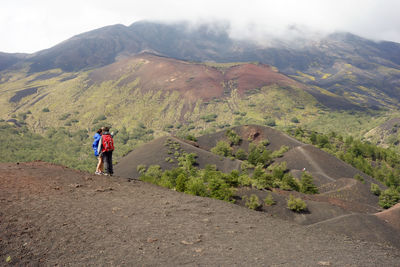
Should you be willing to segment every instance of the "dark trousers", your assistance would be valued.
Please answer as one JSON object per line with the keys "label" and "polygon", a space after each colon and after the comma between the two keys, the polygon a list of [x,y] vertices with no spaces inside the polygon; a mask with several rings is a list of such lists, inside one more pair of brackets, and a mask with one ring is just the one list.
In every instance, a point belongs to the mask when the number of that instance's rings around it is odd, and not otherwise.
{"label": "dark trousers", "polygon": [[113,173],[113,172],[112,155],[113,151],[106,151],[108,152],[103,152],[103,160],[105,164],[105,172],[112,175]]}

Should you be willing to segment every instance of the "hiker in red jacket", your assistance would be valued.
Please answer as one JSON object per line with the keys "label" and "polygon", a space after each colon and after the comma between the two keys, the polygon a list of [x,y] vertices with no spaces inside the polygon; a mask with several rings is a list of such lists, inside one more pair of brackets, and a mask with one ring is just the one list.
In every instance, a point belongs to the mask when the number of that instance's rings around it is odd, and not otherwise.
{"label": "hiker in red jacket", "polygon": [[97,150],[101,151],[101,154],[103,158],[103,162],[105,163],[105,175],[113,176],[112,154],[114,150],[114,146],[113,137],[111,133],[110,135],[109,128],[110,127],[103,127],[102,130],[102,135],[99,144],[99,149]]}

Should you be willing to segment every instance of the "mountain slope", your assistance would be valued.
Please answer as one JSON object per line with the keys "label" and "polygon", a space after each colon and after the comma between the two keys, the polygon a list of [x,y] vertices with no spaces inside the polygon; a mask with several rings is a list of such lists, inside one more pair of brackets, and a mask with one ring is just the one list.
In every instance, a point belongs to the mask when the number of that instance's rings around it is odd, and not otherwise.
{"label": "mountain slope", "polygon": [[336,265],[374,266],[378,265],[395,266],[400,256],[398,250],[371,242],[362,242],[338,235],[326,230],[310,230],[298,225],[274,218],[265,213],[256,212],[239,206],[216,200],[187,195],[158,187],[139,181],[128,182],[124,179],[115,177],[101,177],[51,164],[37,162],[16,164],[0,164],[0,207],[1,211],[0,238],[0,256],[4,262],[9,256],[12,265],[159,265],[165,266],[190,265],[246,265],[250,266],[269,265],[299,265],[303,266]]}
{"label": "mountain slope", "polygon": [[[342,98],[335,96],[324,90],[308,87],[286,76],[267,65],[252,63],[233,63],[227,64],[205,63],[191,63],[144,53],[91,71],[66,73],[58,69],[36,73],[19,73],[8,72],[3,77],[9,81],[0,84],[1,105],[0,109],[6,121],[17,114],[26,114],[22,117],[32,128],[43,129],[47,127],[74,126],[82,129],[103,120],[109,121],[115,127],[131,128],[138,123],[144,123],[146,127],[159,131],[178,124],[185,124],[186,129],[190,128],[205,129],[211,125],[215,128],[227,125],[242,124],[250,121],[263,123],[270,118],[281,121],[288,121],[295,116],[309,120],[315,119],[313,115],[325,104],[340,109],[342,103],[346,103],[348,109],[360,108]],[[325,95],[324,101],[320,102],[312,94]],[[66,98],[71,100],[68,105],[64,105]]]}
{"label": "mountain slope", "polygon": [[[148,22],[137,22],[128,27],[121,25],[109,26],[75,36],[49,49],[44,50],[27,57],[23,62],[29,65],[30,72],[39,72],[57,68],[67,71],[76,71],[104,66],[114,62],[123,57],[135,55],[147,51],[168,57],[190,61],[243,62],[255,61],[277,67],[282,72],[310,85],[321,87],[352,102],[374,108],[398,106],[400,98],[400,57],[400,44],[389,42],[375,42],[347,33],[337,33],[326,36],[321,36],[311,40],[304,38],[289,40],[270,39],[266,43],[232,39],[229,35],[229,25],[211,24],[204,24],[193,28],[188,23],[167,24]],[[15,61],[0,60],[7,67]]]}
{"label": "mountain slope", "polygon": [[[253,125],[230,128],[243,140],[237,145],[231,145],[235,154],[240,148],[249,153],[249,143],[260,144],[265,140],[270,141],[266,148],[274,152],[284,145],[289,149],[281,156],[272,160],[273,164],[286,162],[287,171],[300,181],[305,168],[307,173],[312,175],[313,181],[318,187],[320,193],[314,194],[306,194],[291,190],[272,188],[260,190],[254,184],[238,186],[234,192],[235,203],[245,206],[245,196],[257,195],[260,200],[264,200],[268,195],[272,195],[275,202],[275,205],[261,205],[259,210],[271,214],[276,217],[306,225],[310,225],[312,229],[318,228],[345,234],[354,238],[400,246],[398,229],[382,220],[385,216],[374,215],[382,210],[378,205],[378,197],[371,192],[371,183],[379,183],[381,188],[386,188],[382,184],[342,161],[321,150],[310,145],[306,145],[278,131],[271,128]],[[116,175],[130,179],[136,179],[140,176],[139,169],[148,175],[146,169],[150,170],[152,165],[158,165],[163,170],[170,170],[178,167],[179,158],[186,153],[196,153],[196,168],[204,169],[208,165],[215,165],[216,169],[225,173],[229,173],[235,170],[246,172],[242,161],[226,158],[210,153],[211,149],[221,141],[230,142],[225,131],[199,137],[197,141],[186,143],[174,137],[165,137],[157,139],[134,150],[122,159],[116,166]],[[295,213],[287,209],[287,199],[290,194],[303,199],[307,204],[307,212]],[[152,182],[162,184],[164,175],[160,175]],[[362,175],[362,182],[353,178],[355,174]],[[396,218],[397,213],[391,213],[391,221]],[[166,175],[167,179],[172,179],[172,173]],[[342,222],[340,226],[335,226],[336,222]],[[370,229],[374,229],[374,233],[370,234]],[[170,182],[169,187],[174,182]]]}

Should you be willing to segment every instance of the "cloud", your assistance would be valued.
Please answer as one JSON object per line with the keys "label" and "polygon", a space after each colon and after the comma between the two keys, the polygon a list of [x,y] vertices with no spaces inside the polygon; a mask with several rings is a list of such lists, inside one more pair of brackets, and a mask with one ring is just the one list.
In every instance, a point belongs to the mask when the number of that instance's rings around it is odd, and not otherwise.
{"label": "cloud", "polygon": [[87,0],[83,1],[77,0],[62,1],[42,0],[33,1],[27,0],[16,0],[3,2],[0,12],[0,32],[2,39],[0,46],[0,51],[13,52],[33,52],[50,47],[74,35],[108,25],[120,23],[126,25],[143,19],[169,22],[187,20],[195,23],[213,21],[229,21],[231,33],[234,37],[259,39],[266,36],[286,36],[295,32],[289,29],[301,29],[302,31],[328,33],[335,31],[347,31],[368,38],[378,40],[384,39],[400,42],[400,17],[397,13],[400,8],[400,1],[396,0],[259,0],[240,1],[232,0],[143,0],[124,1],[120,0]]}

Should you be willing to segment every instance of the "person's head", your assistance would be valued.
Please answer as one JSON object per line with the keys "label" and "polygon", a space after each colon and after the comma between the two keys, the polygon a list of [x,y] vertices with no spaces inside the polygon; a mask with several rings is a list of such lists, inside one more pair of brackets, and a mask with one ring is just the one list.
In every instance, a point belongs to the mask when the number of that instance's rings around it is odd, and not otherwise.
{"label": "person's head", "polygon": [[98,134],[101,134],[102,132],[102,128],[99,128],[97,131]]}
{"label": "person's head", "polygon": [[102,127],[103,132],[108,132],[110,128],[108,127]]}

